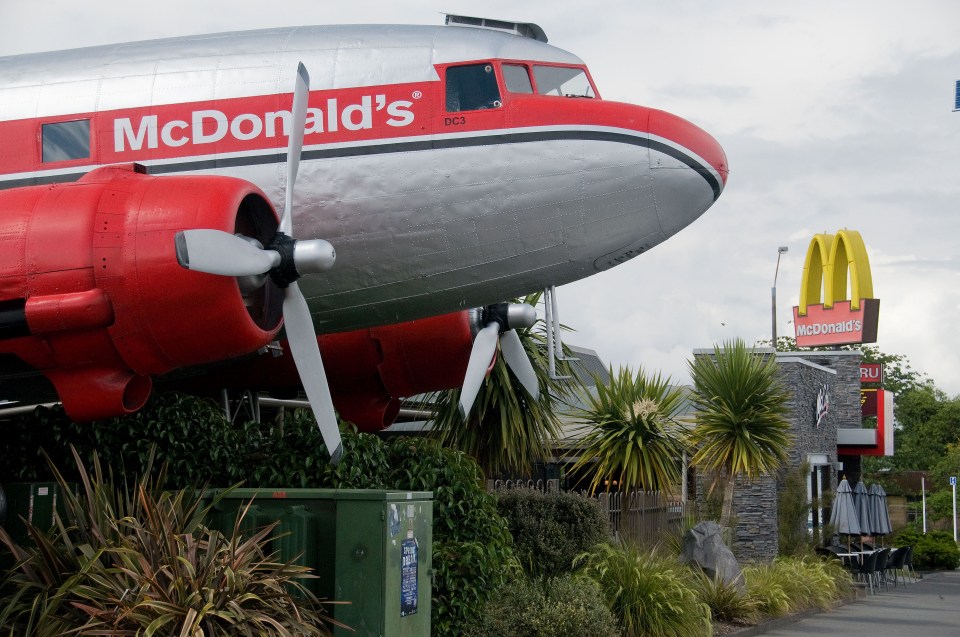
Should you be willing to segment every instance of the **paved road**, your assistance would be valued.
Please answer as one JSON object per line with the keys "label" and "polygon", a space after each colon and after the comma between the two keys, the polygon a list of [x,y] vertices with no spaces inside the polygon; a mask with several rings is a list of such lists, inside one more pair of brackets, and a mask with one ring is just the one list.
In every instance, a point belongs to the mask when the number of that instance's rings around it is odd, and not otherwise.
{"label": "paved road", "polygon": [[856,637],[960,637],[960,571],[929,574],[918,582],[890,589],[833,610],[808,617],[792,624],[762,632],[767,637],[829,636]]}

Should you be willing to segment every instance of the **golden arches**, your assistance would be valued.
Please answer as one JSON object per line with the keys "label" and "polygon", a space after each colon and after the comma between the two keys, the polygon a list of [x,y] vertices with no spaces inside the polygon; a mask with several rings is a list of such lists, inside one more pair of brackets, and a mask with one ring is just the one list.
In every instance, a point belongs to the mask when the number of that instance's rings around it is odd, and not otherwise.
{"label": "golden arches", "polygon": [[851,309],[860,310],[860,300],[864,298],[873,298],[872,276],[865,246],[859,232],[852,230],[839,230],[836,235],[826,234],[818,234],[813,237],[807,251],[802,274],[801,287],[798,311],[801,316],[806,315],[808,304],[817,305],[821,299],[820,293],[823,288],[823,306],[831,309],[836,301],[847,300],[847,275],[849,271]]}

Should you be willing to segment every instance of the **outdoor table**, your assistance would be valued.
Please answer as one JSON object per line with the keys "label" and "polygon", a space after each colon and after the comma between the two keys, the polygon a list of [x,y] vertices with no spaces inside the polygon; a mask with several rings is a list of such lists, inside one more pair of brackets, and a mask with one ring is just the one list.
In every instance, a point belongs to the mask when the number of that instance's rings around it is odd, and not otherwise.
{"label": "outdoor table", "polygon": [[[852,558],[856,558],[858,566],[861,561],[861,556],[865,555],[869,555],[878,551],[874,550],[868,550],[866,551],[858,551],[843,553],[837,553],[836,555],[843,560],[846,565],[852,566]],[[851,560],[848,564],[847,560]]]}

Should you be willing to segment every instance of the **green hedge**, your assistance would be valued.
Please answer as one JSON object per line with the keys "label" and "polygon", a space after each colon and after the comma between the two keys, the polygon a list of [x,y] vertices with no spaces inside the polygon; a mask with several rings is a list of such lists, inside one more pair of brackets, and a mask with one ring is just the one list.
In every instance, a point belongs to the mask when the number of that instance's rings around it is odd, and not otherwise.
{"label": "green hedge", "polygon": [[520,489],[498,493],[498,511],[505,518],[514,541],[514,552],[524,570],[533,577],[556,577],[572,571],[575,558],[591,549],[597,544],[608,539],[607,520],[596,500],[573,493],[558,493],[544,494],[530,489]]}
{"label": "green hedge", "polygon": [[913,564],[916,569],[923,570],[952,570],[960,566],[960,551],[950,532],[935,530],[924,534],[918,529],[909,527],[901,531],[894,539],[895,546],[914,546],[913,559]]}
{"label": "green hedge", "polygon": [[588,578],[564,575],[547,581],[522,578],[504,585],[488,603],[482,617],[478,623],[467,627],[462,634],[467,637],[619,637],[621,633],[614,617],[607,607],[598,585]]}

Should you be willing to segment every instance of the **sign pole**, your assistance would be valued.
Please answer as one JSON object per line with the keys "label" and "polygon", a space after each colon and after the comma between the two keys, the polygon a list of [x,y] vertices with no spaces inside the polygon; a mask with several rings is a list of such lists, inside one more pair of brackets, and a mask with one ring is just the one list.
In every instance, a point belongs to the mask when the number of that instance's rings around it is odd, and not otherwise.
{"label": "sign pole", "polygon": [[926,508],[925,485],[925,480],[923,476],[921,476],[922,498],[922,512],[923,532],[924,536],[927,532],[926,521]]}
{"label": "sign pole", "polygon": [[951,476],[950,480],[952,492],[953,516],[953,531],[954,541],[957,542],[957,527],[956,504],[956,483],[957,479],[956,476]]}
{"label": "sign pole", "polygon": [[771,287],[772,326],[771,334],[772,336],[772,344],[775,351],[777,347],[777,337],[776,314],[776,286]]}
{"label": "sign pole", "polygon": [[778,249],[778,254],[773,285],[771,289],[772,328],[771,333],[772,338],[771,345],[775,352],[777,351],[777,332],[776,287],[780,260],[782,255],[788,251],[788,246],[780,246]]}

